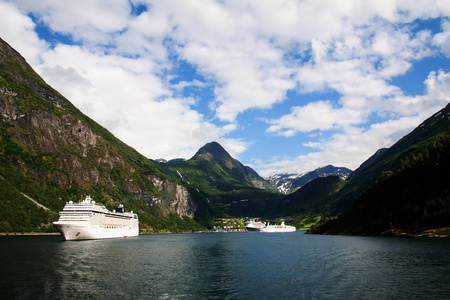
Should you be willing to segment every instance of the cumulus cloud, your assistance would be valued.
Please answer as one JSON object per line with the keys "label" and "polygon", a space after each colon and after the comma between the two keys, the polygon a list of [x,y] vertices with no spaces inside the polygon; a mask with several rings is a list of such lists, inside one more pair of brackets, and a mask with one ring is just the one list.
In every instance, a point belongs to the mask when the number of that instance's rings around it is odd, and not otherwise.
{"label": "cumulus cloud", "polygon": [[450,100],[450,74],[446,73],[442,70],[439,70],[436,74],[435,70],[431,72],[425,81],[426,86],[427,98],[434,98],[437,100]]}
{"label": "cumulus cloud", "polygon": [[43,0],[41,1],[17,0],[16,3],[24,12],[31,13],[37,17],[48,26],[52,31],[71,36],[73,40],[95,45],[103,44],[109,42],[109,35],[122,30],[127,24],[130,17],[129,14],[131,9],[130,2],[126,0],[119,0],[115,1],[101,0],[92,1],[88,0],[68,1]]}
{"label": "cumulus cloud", "polygon": [[[255,110],[267,112],[269,116],[260,131],[268,140],[275,136],[290,139],[302,137],[298,144],[316,152],[298,155],[295,159],[276,154],[273,163],[257,163],[261,171],[288,168],[303,171],[330,163],[354,167],[381,146],[389,144],[447,103],[450,84],[448,70],[436,70],[424,76],[425,95],[407,96],[401,87],[393,84],[393,79],[413,71],[417,62],[429,57],[450,57],[450,2],[445,0],[407,1],[373,0],[315,1],[264,0],[220,1],[211,0],[183,1],[120,0],[116,1],[100,0],[61,1],[3,0],[0,4],[0,35],[21,53],[45,79],[84,112],[142,153],[153,158],[189,157],[202,145],[213,140],[218,141],[237,157],[252,145],[253,137],[244,137],[242,122],[251,123],[246,117]],[[179,72],[180,62],[188,64],[199,75],[187,79]],[[441,31],[432,30],[420,23],[440,17]],[[183,92],[194,87],[212,92],[207,98]],[[55,36],[46,41],[35,32],[36,25],[48,28],[48,34]],[[305,134],[326,132],[316,137]],[[64,36],[67,41],[58,41],[57,36]],[[330,92],[334,97],[319,97]],[[137,6],[146,8],[136,13]]]}
{"label": "cumulus cloud", "polygon": [[7,2],[0,2],[0,37],[10,44],[26,58],[28,62],[35,65],[39,63],[39,53],[45,52],[47,50],[48,46],[46,42],[39,39],[34,30],[35,29],[35,25],[31,19],[27,16],[22,14],[15,5]]}
{"label": "cumulus cloud", "polygon": [[270,133],[277,133],[281,135],[289,137],[295,132],[307,132],[315,130],[331,130],[335,126],[341,126],[353,123],[361,123],[357,115],[359,112],[346,111],[342,109],[334,109],[332,105],[329,101],[318,101],[310,103],[303,107],[293,107],[291,114],[282,116],[280,119],[268,121],[273,124],[266,131]]}
{"label": "cumulus cloud", "polygon": [[319,124],[327,124],[330,129],[334,123],[338,125],[335,129],[330,138],[326,139],[319,137],[319,141],[312,140],[302,145],[319,150],[292,158],[287,157],[271,162],[258,161],[255,167],[259,169],[261,174],[268,176],[276,172],[292,172],[292,165],[298,166],[298,172],[308,171],[329,164],[337,166],[344,166],[355,169],[380,148],[389,147],[411,131],[427,118],[450,102],[450,73],[446,73],[441,70],[437,72],[432,71],[424,82],[426,89],[425,94],[411,97],[400,96],[384,104],[389,105],[389,110],[395,112],[398,117],[379,122],[372,123],[368,127],[352,125],[348,120],[358,120],[350,113],[346,116],[340,114],[342,109],[333,109],[329,102],[315,102],[303,107],[294,109],[292,114],[284,116],[280,120],[275,120],[276,124],[269,127],[268,131],[275,132],[281,135],[290,136],[286,132],[293,136],[300,131],[310,131],[319,129],[314,120],[323,114],[329,118]]}

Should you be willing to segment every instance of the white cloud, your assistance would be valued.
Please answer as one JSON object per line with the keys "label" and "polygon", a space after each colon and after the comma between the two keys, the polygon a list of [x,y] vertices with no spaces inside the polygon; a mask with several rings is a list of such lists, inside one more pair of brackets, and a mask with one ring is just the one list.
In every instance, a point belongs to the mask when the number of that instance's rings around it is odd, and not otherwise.
{"label": "white cloud", "polygon": [[37,16],[54,31],[63,34],[70,35],[74,40],[84,42],[93,45],[108,43],[112,33],[122,30],[127,24],[131,7],[129,1],[125,0],[118,0],[114,1],[104,0],[98,0],[94,1],[88,0],[66,1],[44,0],[37,1],[29,0],[17,0],[16,3],[23,11],[32,13]]}
{"label": "white cloud", "polygon": [[179,49],[181,56],[195,65],[207,76],[218,82],[215,90],[216,98],[214,106],[218,119],[233,122],[238,114],[253,108],[270,108],[274,104],[283,100],[287,90],[294,87],[294,83],[289,77],[291,72],[282,64],[282,53],[276,50],[265,41],[256,41],[238,43],[230,41],[228,45],[218,47],[192,43]]}
{"label": "white cloud", "polygon": [[440,47],[442,52],[446,57],[450,58],[450,20],[443,21],[441,27],[443,28],[443,32],[436,34],[433,39],[433,43],[439,47]]}
{"label": "white cloud", "polygon": [[[320,166],[329,163],[352,166],[411,127],[413,123],[430,115],[449,101],[449,82],[447,70],[431,72],[426,80],[426,95],[406,96],[391,80],[414,70],[414,64],[424,58],[441,54],[450,57],[450,2],[445,0],[409,1],[405,0],[279,1],[262,0],[224,1],[202,0],[195,1],[105,0],[60,1],[0,0],[0,36],[17,49],[50,84],[60,91],[84,112],[142,153],[153,158],[189,157],[204,143],[217,140],[236,156],[247,150],[253,137],[239,138],[229,136],[243,128],[239,121],[250,123],[245,117],[248,112],[256,109],[268,112],[286,102],[289,93],[296,91],[299,97],[289,100],[290,112],[269,118],[268,139],[276,135],[292,139],[304,133],[327,132],[319,138],[311,137],[298,143],[318,151],[292,159],[285,158],[278,161],[279,166],[304,168]],[[182,98],[185,87],[213,89],[214,94],[208,104],[216,119],[208,121],[198,107],[200,100],[191,94]],[[62,34],[77,45],[49,44],[39,38],[34,31],[35,25],[27,14],[37,17],[41,25],[47,25],[52,33]],[[442,17],[442,32],[436,34],[429,30],[419,30],[416,20]],[[195,79],[181,79],[177,69],[181,60],[193,67],[199,76]],[[132,5],[147,4],[148,8],[138,16],[131,14]],[[334,92],[339,98],[314,100],[317,93]],[[260,167],[276,168],[275,164]]]}
{"label": "white cloud", "polygon": [[434,101],[432,102],[437,103],[432,106],[442,105],[450,101],[450,73],[446,73],[440,69],[438,72],[432,71],[427,78],[424,83],[426,84],[426,96],[425,98],[427,102]]}
{"label": "white cloud", "polygon": [[289,137],[295,132],[307,132],[315,130],[331,130],[336,126],[342,127],[352,124],[357,124],[361,122],[362,116],[357,116],[361,112],[342,109],[334,109],[332,105],[329,101],[318,101],[316,102],[312,102],[303,107],[293,107],[291,110],[291,114],[283,116],[277,120],[268,120],[272,124],[266,131],[270,133],[276,133],[283,136]]}
{"label": "white cloud", "polygon": [[29,17],[21,13],[13,4],[6,2],[0,2],[0,37],[7,42],[14,48],[21,53],[21,55],[25,57],[30,64],[39,64],[39,54],[46,51],[48,46],[46,42],[39,39],[37,35],[34,31],[35,25]]}
{"label": "white cloud", "polygon": [[276,172],[295,172],[300,173],[312,170],[330,164],[341,167],[346,167],[354,170],[372,155],[379,149],[385,147],[389,147],[407,133],[417,126],[421,119],[419,116],[402,118],[398,120],[393,120],[382,123],[378,123],[373,125],[367,130],[355,127],[349,127],[344,131],[333,134],[330,139],[317,142],[310,141],[302,146],[318,149],[318,151],[312,152],[292,158],[286,158],[269,163],[261,162],[253,167],[259,169],[262,176],[268,176]]}
{"label": "white cloud", "polygon": [[304,143],[303,146],[313,148],[319,149],[323,149],[322,143],[318,142],[307,142],[309,143]]}
{"label": "white cloud", "polygon": [[[371,124],[368,128],[358,127],[346,120],[341,120],[341,118],[359,119],[352,117],[351,112],[346,116],[341,114],[343,109],[333,109],[329,102],[316,102],[300,108],[296,108],[294,113],[284,116],[277,121],[276,125],[272,125],[269,129],[282,135],[290,130],[294,132],[315,130],[320,128],[313,122],[324,113],[329,119],[319,124],[327,124],[331,128],[333,124],[341,124],[327,140],[319,136],[319,141],[310,141],[302,145],[320,150],[293,158],[286,158],[268,163],[260,161],[254,167],[258,169],[263,176],[268,176],[276,172],[305,172],[329,164],[355,169],[379,149],[385,147],[390,147],[396,142],[411,131],[427,118],[450,102],[450,74],[442,71],[436,72],[432,71],[425,82],[426,94],[412,97],[401,96],[388,100],[383,108],[378,108],[379,111],[388,111],[398,116],[403,116]],[[296,170],[291,167],[296,166]]]}
{"label": "white cloud", "polygon": [[179,92],[183,92],[183,90],[187,87],[194,87],[203,88],[207,87],[207,84],[196,79],[192,81],[181,81],[176,84],[172,85],[172,88],[178,91]]}

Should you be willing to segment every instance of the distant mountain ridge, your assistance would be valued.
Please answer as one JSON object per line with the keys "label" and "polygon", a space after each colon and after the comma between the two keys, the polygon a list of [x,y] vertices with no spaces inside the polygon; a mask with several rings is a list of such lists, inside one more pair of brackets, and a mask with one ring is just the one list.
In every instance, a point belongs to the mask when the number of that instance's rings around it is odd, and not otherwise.
{"label": "distant mountain ridge", "polygon": [[314,179],[321,177],[333,176],[337,176],[343,180],[346,180],[353,171],[349,169],[344,167],[337,167],[330,165],[326,165],[328,166],[321,167],[309,172],[301,174],[291,173],[274,174],[268,178],[276,185],[280,193],[287,194],[292,193]]}

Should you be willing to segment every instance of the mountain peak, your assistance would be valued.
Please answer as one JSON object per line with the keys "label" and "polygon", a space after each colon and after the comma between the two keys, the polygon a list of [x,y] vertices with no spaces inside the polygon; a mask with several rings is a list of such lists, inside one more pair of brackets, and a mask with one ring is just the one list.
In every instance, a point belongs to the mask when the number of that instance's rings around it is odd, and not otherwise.
{"label": "mountain peak", "polygon": [[214,141],[209,143],[208,143],[199,149],[197,152],[190,160],[196,160],[202,158],[207,159],[209,160],[213,158],[217,160],[228,160],[233,159],[229,153],[218,143]]}
{"label": "mountain peak", "polygon": [[328,165],[326,166],[320,167],[312,171],[300,174],[293,173],[277,174],[272,175],[269,179],[275,184],[280,192],[284,194],[288,194],[300,188],[305,185],[309,182],[315,179],[321,177],[334,176],[338,176],[342,179],[340,180],[344,180],[353,172],[349,169],[344,167],[336,167],[332,165]]}

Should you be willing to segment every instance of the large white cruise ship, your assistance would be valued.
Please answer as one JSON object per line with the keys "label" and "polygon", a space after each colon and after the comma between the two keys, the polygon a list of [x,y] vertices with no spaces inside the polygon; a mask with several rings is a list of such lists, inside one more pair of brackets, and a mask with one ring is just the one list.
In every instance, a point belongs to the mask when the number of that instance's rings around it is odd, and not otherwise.
{"label": "large white cruise ship", "polygon": [[60,213],[60,217],[58,221],[52,223],[55,227],[63,236],[67,240],[78,240],[93,239],[114,238],[138,236],[139,230],[138,216],[132,212],[125,212],[122,204],[119,208],[112,212],[107,209],[103,205],[97,204],[88,195],[84,200],[78,203],[68,202]]}

